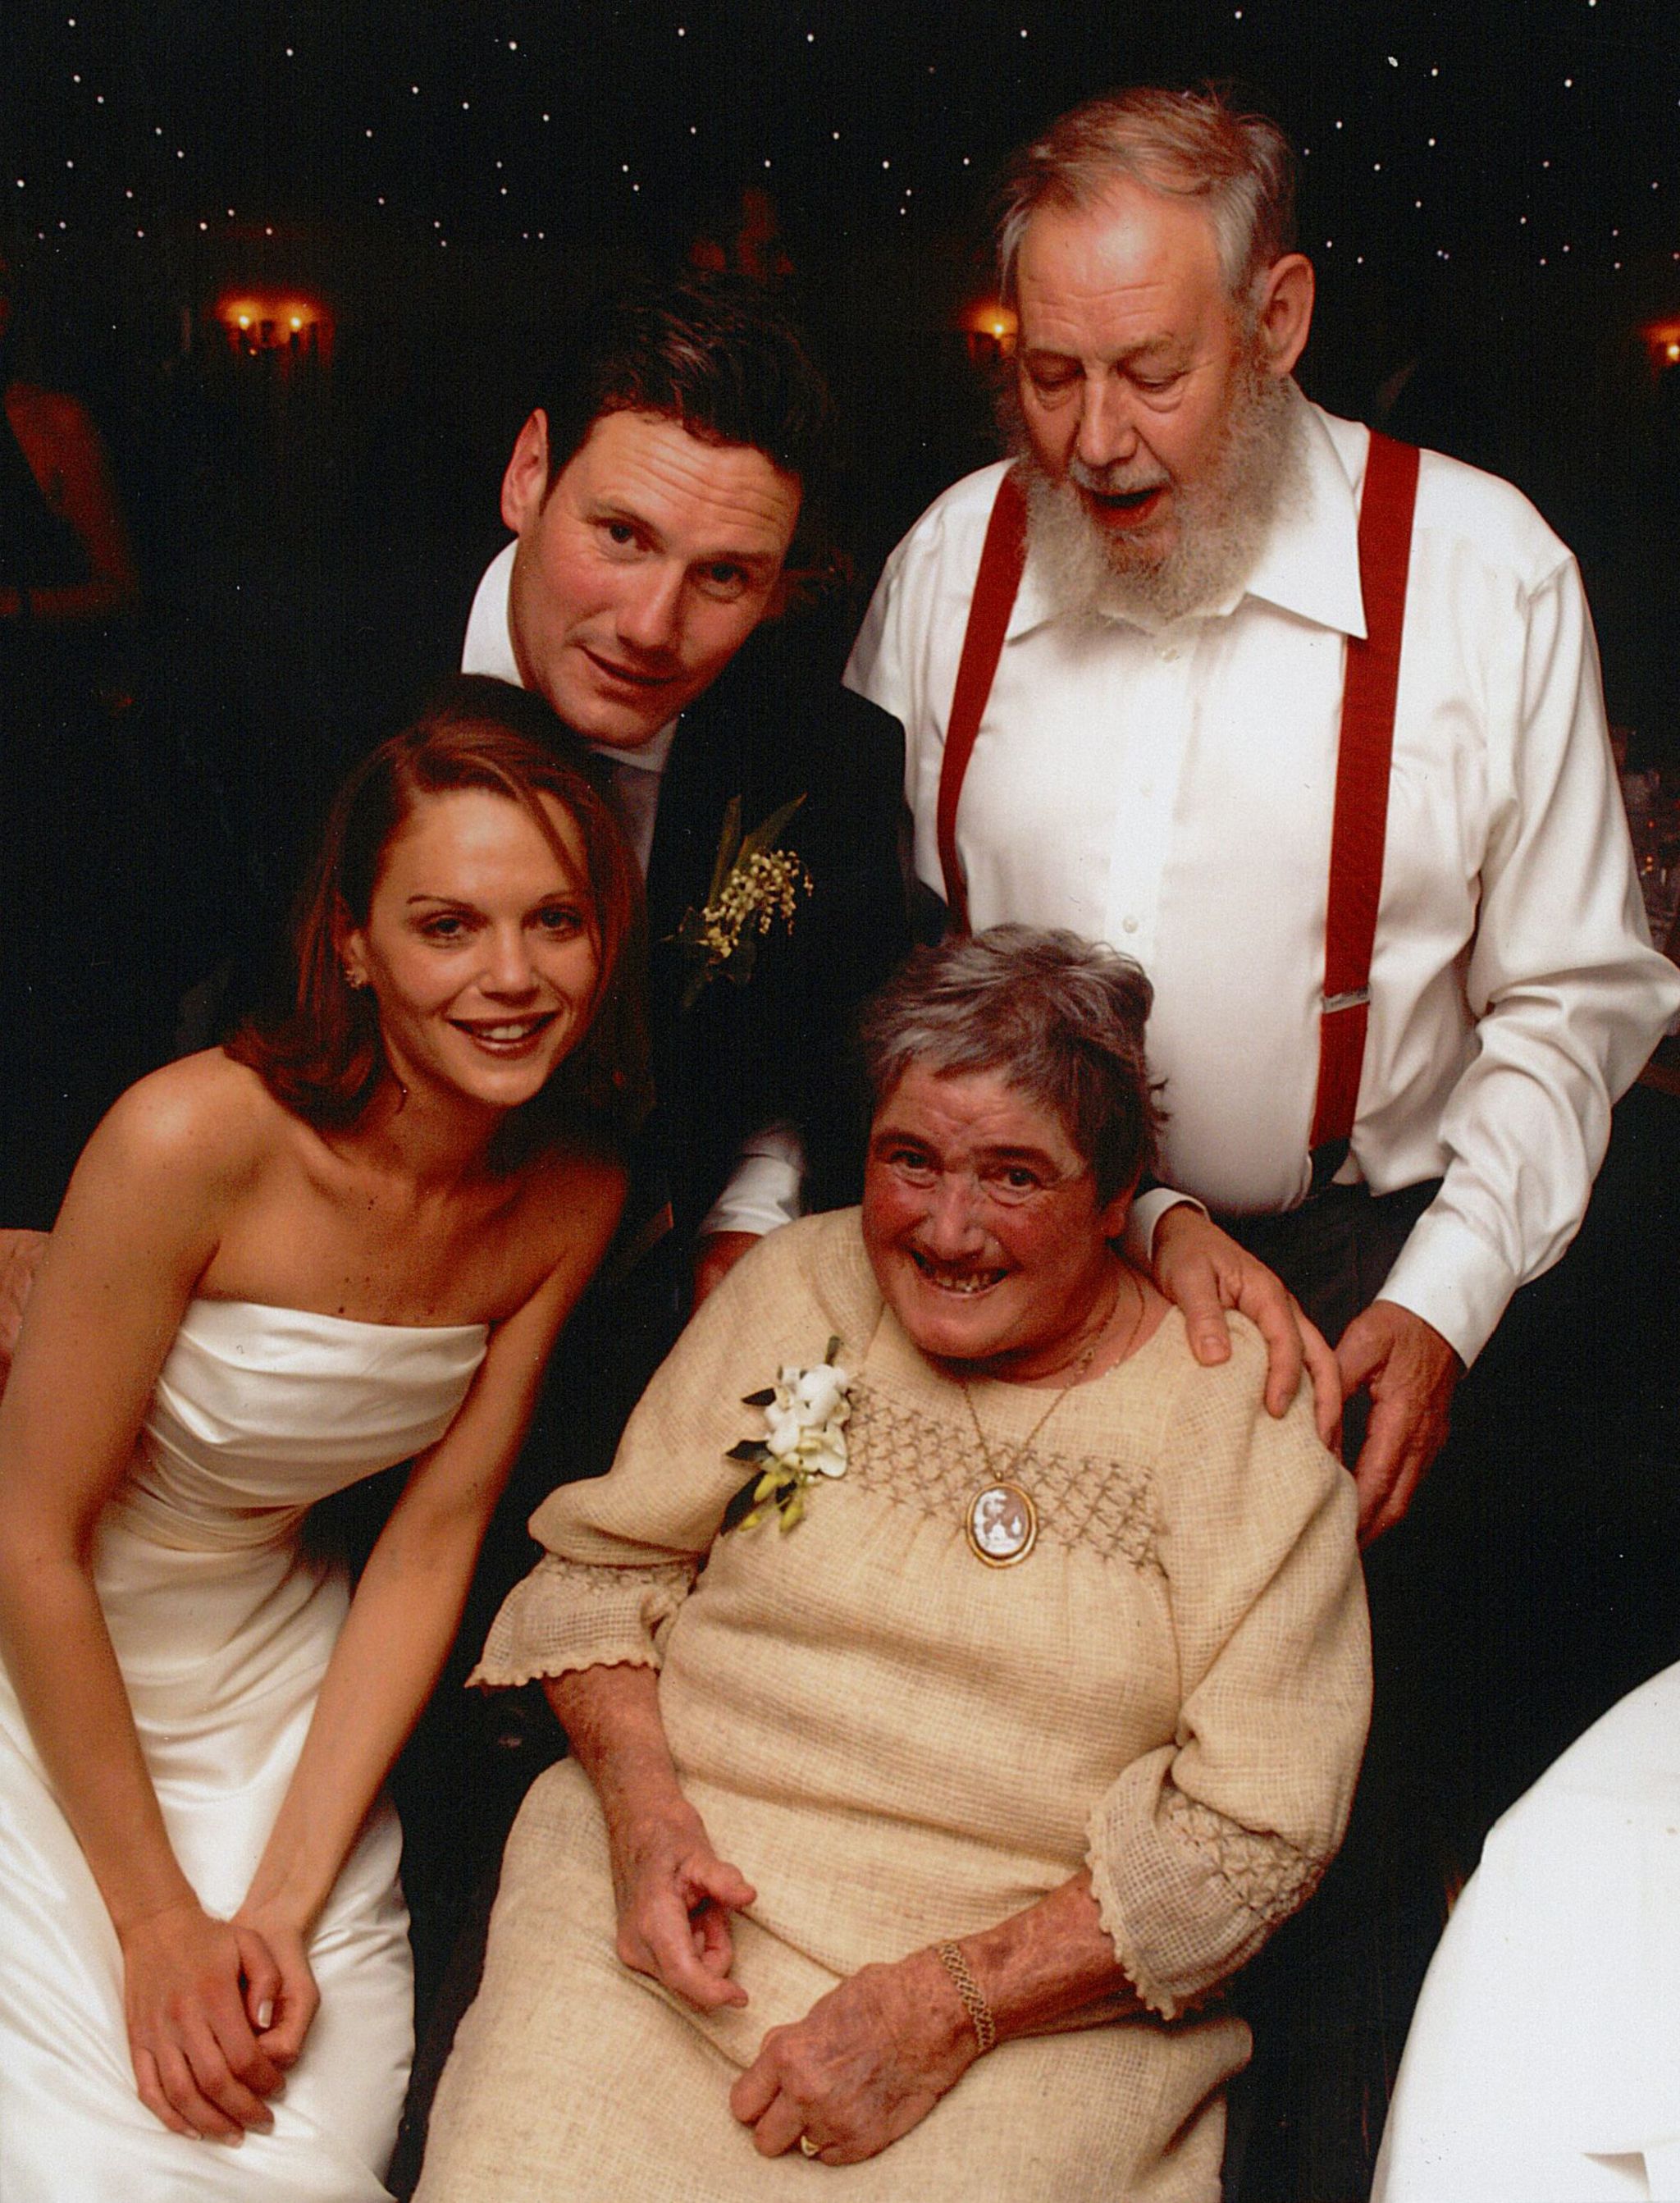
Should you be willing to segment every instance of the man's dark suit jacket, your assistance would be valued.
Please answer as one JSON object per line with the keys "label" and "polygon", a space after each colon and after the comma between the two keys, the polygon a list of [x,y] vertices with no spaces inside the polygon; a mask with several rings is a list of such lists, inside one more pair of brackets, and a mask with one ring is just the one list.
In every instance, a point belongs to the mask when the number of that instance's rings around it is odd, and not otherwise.
{"label": "man's dark suit jacket", "polygon": [[[686,1319],[699,1229],[731,1173],[742,1140],[777,1119],[795,1125],[805,1146],[807,1208],[845,1205],[859,1194],[867,1112],[852,1044],[859,1006],[897,966],[909,944],[899,843],[903,773],[902,730],[893,718],[805,665],[798,626],[756,635],[682,719],[664,769],[648,875],[650,1034],[657,1104],[633,1161],[633,1181],[619,1246],[567,1327],[507,1510],[520,1521],[554,1483],[605,1471],[626,1418]],[[681,1006],[688,965],[673,937],[687,910],[704,904],[730,800],[748,831],[793,797],[804,797],[779,845],[800,858],[813,882],[790,928],[779,922],[759,942],[752,974],[744,986],[714,976],[688,1010]],[[649,1217],[669,1198],[675,1226],[654,1247],[628,1259]]]}
{"label": "man's dark suit jacket", "polygon": [[[858,1007],[896,966],[908,945],[899,853],[904,745],[898,722],[838,684],[801,676],[797,643],[772,630],[752,641],[682,720],[666,766],[649,870],[650,1019],[657,1103],[653,1132],[675,1208],[678,1238],[688,1243],[730,1174],[742,1138],[783,1117],[798,1125],[807,1149],[807,1208],[834,1207],[856,1199],[861,1181],[862,1132],[849,1066]],[[704,902],[728,803],[739,797],[742,827],[749,830],[794,797],[804,797],[781,841],[805,864],[813,885],[789,929],[779,922],[759,941],[755,966],[745,986],[716,976],[686,1013],[680,1005],[687,966],[673,937],[686,911]]]}

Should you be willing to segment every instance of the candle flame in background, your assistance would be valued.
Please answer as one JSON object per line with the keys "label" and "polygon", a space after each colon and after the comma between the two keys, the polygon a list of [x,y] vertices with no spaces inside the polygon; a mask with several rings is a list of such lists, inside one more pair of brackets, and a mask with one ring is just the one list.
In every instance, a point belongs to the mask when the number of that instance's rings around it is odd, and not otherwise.
{"label": "candle flame in background", "polygon": [[1669,319],[1659,322],[1646,325],[1642,334],[1653,364],[1659,371],[1667,366],[1680,363],[1680,319]]}
{"label": "candle flame in background", "polygon": [[245,351],[284,349],[296,342],[304,350],[325,353],[329,347],[333,319],[321,302],[307,299],[292,292],[243,292],[222,296],[215,308],[215,317]]}
{"label": "candle flame in background", "polygon": [[973,301],[960,310],[957,322],[965,336],[970,355],[995,360],[1012,355],[1018,333],[1018,317],[1014,310],[995,298],[989,297]]}

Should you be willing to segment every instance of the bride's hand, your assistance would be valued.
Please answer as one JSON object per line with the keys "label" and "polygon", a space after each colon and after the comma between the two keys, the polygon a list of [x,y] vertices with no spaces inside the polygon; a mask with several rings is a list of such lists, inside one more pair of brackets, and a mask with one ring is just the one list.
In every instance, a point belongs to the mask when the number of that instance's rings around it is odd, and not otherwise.
{"label": "bride's hand", "polygon": [[278,1976],[278,1987],[260,1994],[248,1980],[245,1995],[246,2011],[262,2048],[278,2067],[288,2069],[296,2063],[320,2003],[320,1993],[308,1961],[306,1935],[298,1927],[256,1910],[242,1908],[232,1925],[256,1934],[273,1958]]}
{"label": "bride's hand", "polygon": [[250,2013],[282,1995],[283,1973],[265,1939],[251,1926],[214,1919],[190,1899],[132,1923],[121,1935],[124,1961],[126,2018],[139,2098],[167,2127],[180,2134],[237,2142],[248,2129],[267,2129],[274,2117],[263,2099],[282,2085],[281,2066],[257,2037]]}

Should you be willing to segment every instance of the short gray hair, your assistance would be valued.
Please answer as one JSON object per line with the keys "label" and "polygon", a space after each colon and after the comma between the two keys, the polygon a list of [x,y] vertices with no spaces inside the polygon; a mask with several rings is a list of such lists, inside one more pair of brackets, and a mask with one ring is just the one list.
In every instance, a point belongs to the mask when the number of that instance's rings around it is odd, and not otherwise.
{"label": "short gray hair", "polygon": [[1013,301],[1018,252],[1028,223],[1043,205],[1084,212],[1099,203],[1118,182],[1131,182],[1161,195],[1202,201],[1212,226],[1227,292],[1233,303],[1247,305],[1257,278],[1294,246],[1295,157],[1285,135],[1269,118],[1235,111],[1214,90],[1180,92],[1147,86],[1093,97],[1055,121],[1043,137],[1023,149],[1011,165],[1004,185],[998,228],[999,269],[1003,297]]}
{"label": "short gray hair", "polygon": [[1135,961],[1068,931],[1009,924],[917,949],[866,1008],[860,1030],[864,1066],[878,1109],[913,1066],[955,1077],[995,1072],[1012,1090],[1056,1116],[1082,1160],[1093,1166],[1099,1202],[1128,1190],[1152,1161],[1162,1113],[1148,1072],[1143,1040],[1153,988]]}

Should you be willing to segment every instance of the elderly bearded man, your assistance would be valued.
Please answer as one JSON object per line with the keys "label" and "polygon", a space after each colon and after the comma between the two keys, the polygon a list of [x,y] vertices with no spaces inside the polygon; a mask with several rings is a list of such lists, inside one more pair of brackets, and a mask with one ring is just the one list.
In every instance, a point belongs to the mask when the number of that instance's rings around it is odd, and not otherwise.
{"label": "elderly bearded man", "polygon": [[[1384,493],[1391,555],[1362,580],[1359,537],[1370,434],[1307,404],[1290,377],[1309,334],[1314,275],[1292,245],[1293,156],[1279,132],[1208,97],[1143,89],[1088,103],[1017,162],[999,239],[1003,282],[1022,319],[1011,411],[1017,457],[946,492],[893,555],[853,653],[847,680],[905,723],[918,877],[980,927],[1006,920],[1067,926],[1135,955],[1158,987],[1151,1058],[1167,1081],[1166,1170],[1278,1267],[1337,1344],[1342,1388],[1373,1403],[1357,1472],[1367,1537],[1398,1521],[1445,1433],[1452,1390],[1519,1285],[1557,1261],[1579,1224],[1617,1096],[1638,1072],[1675,1006],[1680,979],[1648,943],[1610,758],[1590,624],[1574,561],[1514,490],[1434,453],[1424,455],[1411,524]],[[1404,602],[1392,764],[1348,787],[1355,823],[1388,818],[1341,891],[1377,907],[1360,1075],[1360,1002],[1329,1013],[1326,978],[1326,925],[1345,664],[1373,650],[1371,591]],[[1025,570],[1011,598],[1007,544],[989,563],[995,672],[970,676],[972,765],[945,770],[959,659],[984,641],[976,573],[1005,476],[1025,491]],[[1325,1128],[1320,1062],[1353,1023],[1353,1107]],[[1208,1227],[1158,1194],[1139,1203],[1144,1226],[1208,1241]]]}
{"label": "elderly bearded man", "polygon": [[[1293,246],[1293,156],[1279,132],[1208,97],[1144,89],[1092,101],[1057,122],[1015,165],[999,236],[1002,281],[1021,318],[1010,422],[1016,458],[946,492],[891,558],[846,677],[905,723],[918,878],[977,929],[1006,920],[1067,926],[1135,955],[1156,983],[1151,1063],[1167,1082],[1163,1169],[1278,1269],[1333,1340],[1353,1425],[1370,1416],[1355,1466],[1367,1539],[1397,1523],[1444,1437],[1452,1392],[1519,1285],[1558,1260],[1580,1223],[1617,1096],[1638,1072],[1680,996],[1680,976],[1649,948],[1609,753],[1591,625],[1574,560],[1514,489],[1439,455],[1409,453],[1307,404],[1291,379],[1312,321],[1313,270]],[[1261,2046],[1300,2028],[1291,2059],[1309,2086],[1263,2085],[1251,2178],[1315,2199],[1362,2193],[1441,1888],[1419,1833],[1431,1781],[1400,1674],[1430,1664],[1415,1583],[1465,1584],[1471,1556],[1412,1553],[1404,1539],[1371,1571],[1377,1681],[1371,1760],[1344,1856],[1301,1926],[1312,1950],[1258,1994]],[[1158,1192],[1135,1204],[1160,1276],[1211,1272],[1226,1295],[1235,1254],[1205,1220]]]}

